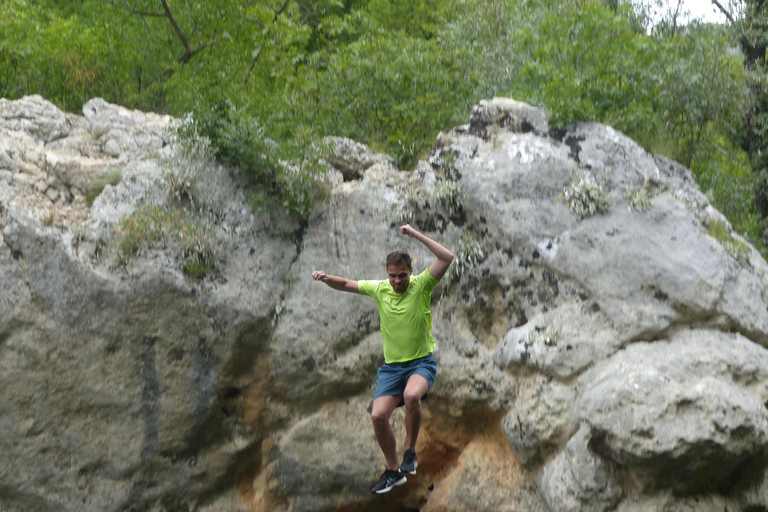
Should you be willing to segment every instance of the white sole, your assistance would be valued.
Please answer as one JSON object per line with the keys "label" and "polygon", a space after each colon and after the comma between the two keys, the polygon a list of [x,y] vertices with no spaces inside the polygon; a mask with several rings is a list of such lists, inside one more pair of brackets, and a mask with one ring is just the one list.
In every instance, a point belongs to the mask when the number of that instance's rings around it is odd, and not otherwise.
{"label": "white sole", "polygon": [[394,483],[391,487],[378,491],[374,492],[378,494],[383,494],[388,492],[394,488],[394,487],[402,485],[406,483],[407,481],[406,477],[403,477],[402,479]]}
{"label": "white sole", "polygon": [[411,472],[402,472],[404,473],[412,475],[414,475],[416,474],[416,470],[418,466],[418,462],[414,463],[414,470]]}

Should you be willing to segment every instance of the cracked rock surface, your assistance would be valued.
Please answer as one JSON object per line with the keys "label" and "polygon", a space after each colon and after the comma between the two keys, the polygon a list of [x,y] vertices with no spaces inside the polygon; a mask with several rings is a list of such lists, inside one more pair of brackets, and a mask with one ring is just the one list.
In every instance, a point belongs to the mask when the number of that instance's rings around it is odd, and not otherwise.
{"label": "cracked rock surface", "polygon": [[[469,124],[439,135],[433,152],[410,173],[396,169],[391,159],[352,141],[334,139],[330,193],[305,222],[249,210],[241,176],[210,164],[203,179],[223,258],[203,279],[181,271],[176,253],[158,243],[116,269],[106,254],[119,223],[148,204],[164,204],[164,164],[178,151],[168,133],[179,121],[91,99],[82,116],[63,113],[40,96],[0,102],[0,511],[67,511],[439,511],[714,510],[755,511],[768,509],[768,265],[753,248],[734,256],[728,245],[705,234],[708,224],[725,221],[697,188],[690,171],[666,158],[650,155],[621,133],[593,122],[550,131],[547,112],[510,99],[483,100],[469,116]],[[384,466],[368,419],[375,374],[383,359],[376,306],[368,298],[335,292],[310,278],[314,269],[355,279],[382,279],[385,254],[397,248],[410,251],[418,273],[433,261],[430,252],[395,229],[406,220],[458,254],[454,269],[434,291],[432,307],[439,373],[425,405],[417,474],[388,495],[371,497],[369,490]],[[584,219],[568,210],[562,192],[586,176],[600,181],[610,210]],[[629,198],[643,186],[653,202],[639,212]],[[403,439],[402,411],[393,416],[399,442]],[[93,186],[118,171],[120,183]]]}

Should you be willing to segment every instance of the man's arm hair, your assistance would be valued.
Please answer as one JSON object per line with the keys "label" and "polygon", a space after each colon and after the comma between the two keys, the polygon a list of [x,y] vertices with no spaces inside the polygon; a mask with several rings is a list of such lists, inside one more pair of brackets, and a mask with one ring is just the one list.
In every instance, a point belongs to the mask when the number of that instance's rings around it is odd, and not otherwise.
{"label": "man's arm hair", "polygon": [[437,242],[417,231],[408,224],[400,227],[402,233],[418,240],[430,250],[437,258],[429,267],[429,272],[431,276],[438,280],[442,279],[454,259],[454,254]]}
{"label": "man's arm hair", "polygon": [[339,276],[328,275],[324,272],[320,271],[314,271],[312,275],[314,280],[323,282],[335,290],[353,293],[359,293],[358,282],[354,280],[350,280]]}

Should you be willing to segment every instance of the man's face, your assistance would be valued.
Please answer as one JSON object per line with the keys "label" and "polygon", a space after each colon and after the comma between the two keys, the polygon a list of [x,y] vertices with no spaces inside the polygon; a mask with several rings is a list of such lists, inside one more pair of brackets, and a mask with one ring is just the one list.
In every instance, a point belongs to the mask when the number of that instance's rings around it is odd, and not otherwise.
{"label": "man's face", "polygon": [[404,262],[398,265],[391,265],[387,266],[387,272],[390,283],[396,293],[404,293],[407,289],[410,281],[411,269],[410,270]]}

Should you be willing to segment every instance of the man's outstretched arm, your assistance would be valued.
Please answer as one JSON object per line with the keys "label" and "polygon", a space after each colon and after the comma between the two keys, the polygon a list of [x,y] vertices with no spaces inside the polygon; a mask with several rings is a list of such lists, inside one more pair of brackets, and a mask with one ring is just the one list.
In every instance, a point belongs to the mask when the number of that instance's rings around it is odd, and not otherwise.
{"label": "man's outstretched arm", "polygon": [[341,277],[338,276],[328,275],[324,272],[320,271],[314,271],[312,274],[312,279],[326,283],[330,287],[336,290],[354,293],[359,293],[358,282]]}
{"label": "man's outstretched arm", "polygon": [[429,270],[430,275],[439,281],[444,276],[454,258],[453,253],[437,242],[420,233],[408,224],[400,227],[401,233],[409,236],[419,241],[429,249],[438,259],[430,265]]}

